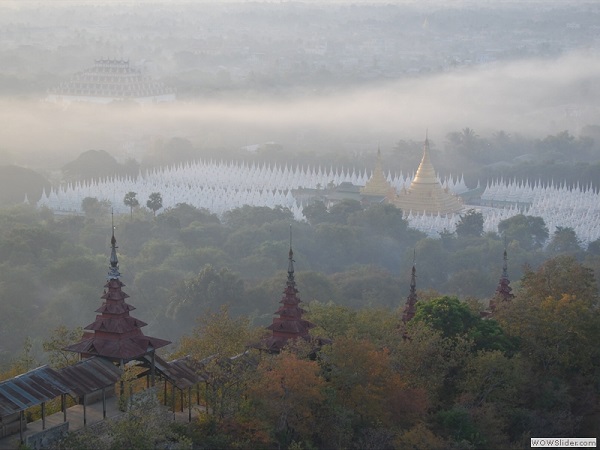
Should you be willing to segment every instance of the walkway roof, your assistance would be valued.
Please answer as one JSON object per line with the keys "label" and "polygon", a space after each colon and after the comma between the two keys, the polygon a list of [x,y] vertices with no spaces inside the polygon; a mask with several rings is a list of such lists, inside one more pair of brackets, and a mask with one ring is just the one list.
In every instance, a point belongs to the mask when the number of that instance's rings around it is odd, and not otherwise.
{"label": "walkway roof", "polygon": [[69,394],[73,396],[82,396],[113,385],[121,378],[121,369],[108,360],[101,358],[92,357],[57,371],[46,365],[35,369],[8,380],[0,382],[0,417],[4,417],[43,403],[51,400],[63,394]]}
{"label": "walkway roof", "polygon": [[0,417],[7,416],[40,404],[53,399],[59,396],[70,392],[70,388],[66,385],[58,372],[46,365],[0,383]]}

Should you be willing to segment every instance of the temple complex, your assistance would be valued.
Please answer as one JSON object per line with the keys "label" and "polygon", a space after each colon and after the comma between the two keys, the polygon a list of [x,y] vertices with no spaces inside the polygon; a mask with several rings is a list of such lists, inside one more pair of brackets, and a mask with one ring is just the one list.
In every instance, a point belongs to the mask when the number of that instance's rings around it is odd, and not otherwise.
{"label": "temple complex", "polygon": [[398,193],[388,198],[389,202],[400,208],[406,213],[412,212],[417,213],[448,215],[454,213],[458,213],[464,208],[461,200],[447,189],[442,188],[430,159],[429,152],[429,140],[426,138],[424,146],[422,159],[415,176],[408,189],[404,188]]}
{"label": "temple complex", "polygon": [[122,364],[128,361],[150,355],[154,357],[155,350],[171,343],[162,339],[145,336],[140,329],[148,324],[131,316],[129,312],[136,308],[124,301],[129,297],[121,288],[125,285],[119,280],[120,275],[116,251],[117,247],[113,228],[111,240],[111,252],[109,270],[104,292],[101,297],[104,301],[101,307],[95,311],[99,313],[96,317],[95,321],[84,328],[84,335],[80,341],[65,348],[66,350],[78,353],[84,358],[99,356]]}
{"label": "temple complex", "polygon": [[175,93],[172,89],[165,87],[163,83],[154,80],[143,73],[142,69],[130,65],[129,61],[112,59],[100,59],[95,61],[94,66],[76,74],[68,81],[48,91],[48,101],[63,103],[79,102],[106,103],[128,100],[140,103],[147,103],[170,102],[175,100]]}
{"label": "temple complex", "polygon": [[395,194],[395,190],[386,178],[382,169],[381,152],[378,148],[376,164],[371,177],[366,183],[365,186],[360,189],[360,194],[363,196],[379,196],[383,198],[393,197]]}

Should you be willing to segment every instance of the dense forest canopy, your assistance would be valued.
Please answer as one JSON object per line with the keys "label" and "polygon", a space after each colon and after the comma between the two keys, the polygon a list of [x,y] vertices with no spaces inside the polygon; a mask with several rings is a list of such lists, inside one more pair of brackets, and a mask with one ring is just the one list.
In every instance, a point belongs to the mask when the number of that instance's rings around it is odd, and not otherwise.
{"label": "dense forest canopy", "polygon": [[[409,227],[396,209],[388,205],[372,205],[365,209],[357,202],[347,201],[311,218],[310,222],[295,222],[287,208],[245,207],[233,210],[221,218],[183,203],[154,217],[145,207],[135,207],[133,215],[116,216],[115,222],[123,280],[150,333],[174,340],[193,329],[195,317],[229,303],[232,314],[249,316],[255,325],[268,324],[284,282],[290,223],[293,229],[295,258],[301,295],[305,302],[330,302],[354,308],[379,307],[394,309],[402,306],[409,289],[410,269],[416,254],[418,289],[485,301],[493,295],[502,270],[502,254],[506,242],[509,259],[509,275],[515,286],[528,268],[535,268],[549,258],[567,253],[573,255],[597,273],[600,268],[597,243],[591,243],[588,252],[579,246],[570,229],[548,230],[548,245],[541,246],[546,229],[538,220],[520,221],[519,216],[509,219],[501,228],[507,242],[499,235],[478,232],[446,234],[440,239],[432,239]],[[12,317],[2,325],[1,357],[4,367],[17,354],[27,336],[39,344],[50,330],[60,325],[84,326],[93,320],[93,311],[98,307],[108,261],[111,220],[108,210],[91,209],[86,216],[55,216],[51,211],[23,205],[1,209],[0,247],[3,256],[1,273],[2,317]],[[26,319],[32,326],[25,328],[18,325]],[[462,220],[469,222],[469,213]]]}

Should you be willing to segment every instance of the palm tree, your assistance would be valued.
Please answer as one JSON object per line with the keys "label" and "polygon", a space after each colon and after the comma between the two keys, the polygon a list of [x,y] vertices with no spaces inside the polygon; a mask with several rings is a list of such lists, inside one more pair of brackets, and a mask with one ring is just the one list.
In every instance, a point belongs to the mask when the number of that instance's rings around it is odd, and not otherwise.
{"label": "palm tree", "polygon": [[132,219],[133,208],[139,206],[139,202],[137,198],[136,199],[137,194],[136,192],[130,191],[125,196],[123,201],[126,206],[130,207],[130,213]]}
{"label": "palm tree", "polygon": [[152,210],[155,218],[156,215],[156,211],[162,208],[162,197],[160,193],[156,192],[150,194],[149,198],[146,204],[148,208]]}

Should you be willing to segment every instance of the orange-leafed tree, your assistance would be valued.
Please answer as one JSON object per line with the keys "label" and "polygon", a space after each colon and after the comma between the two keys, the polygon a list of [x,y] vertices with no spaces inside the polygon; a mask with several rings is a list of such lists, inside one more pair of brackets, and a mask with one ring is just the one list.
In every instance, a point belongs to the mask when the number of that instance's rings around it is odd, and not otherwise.
{"label": "orange-leafed tree", "polygon": [[320,375],[320,368],[316,362],[300,358],[291,352],[285,351],[278,355],[263,359],[258,366],[258,375],[254,384],[250,387],[249,392],[258,415],[271,425],[274,436],[282,445],[287,446],[294,441],[311,443],[318,428],[319,411],[325,399],[325,381]]}
{"label": "orange-leafed tree", "polygon": [[423,389],[409,387],[398,372],[393,371],[389,350],[379,349],[371,341],[349,338],[339,338],[330,346],[323,349],[323,366],[330,385],[335,393],[335,401],[352,414],[354,430],[379,426],[389,427],[396,426],[409,426],[424,415],[427,407],[426,394]]}

